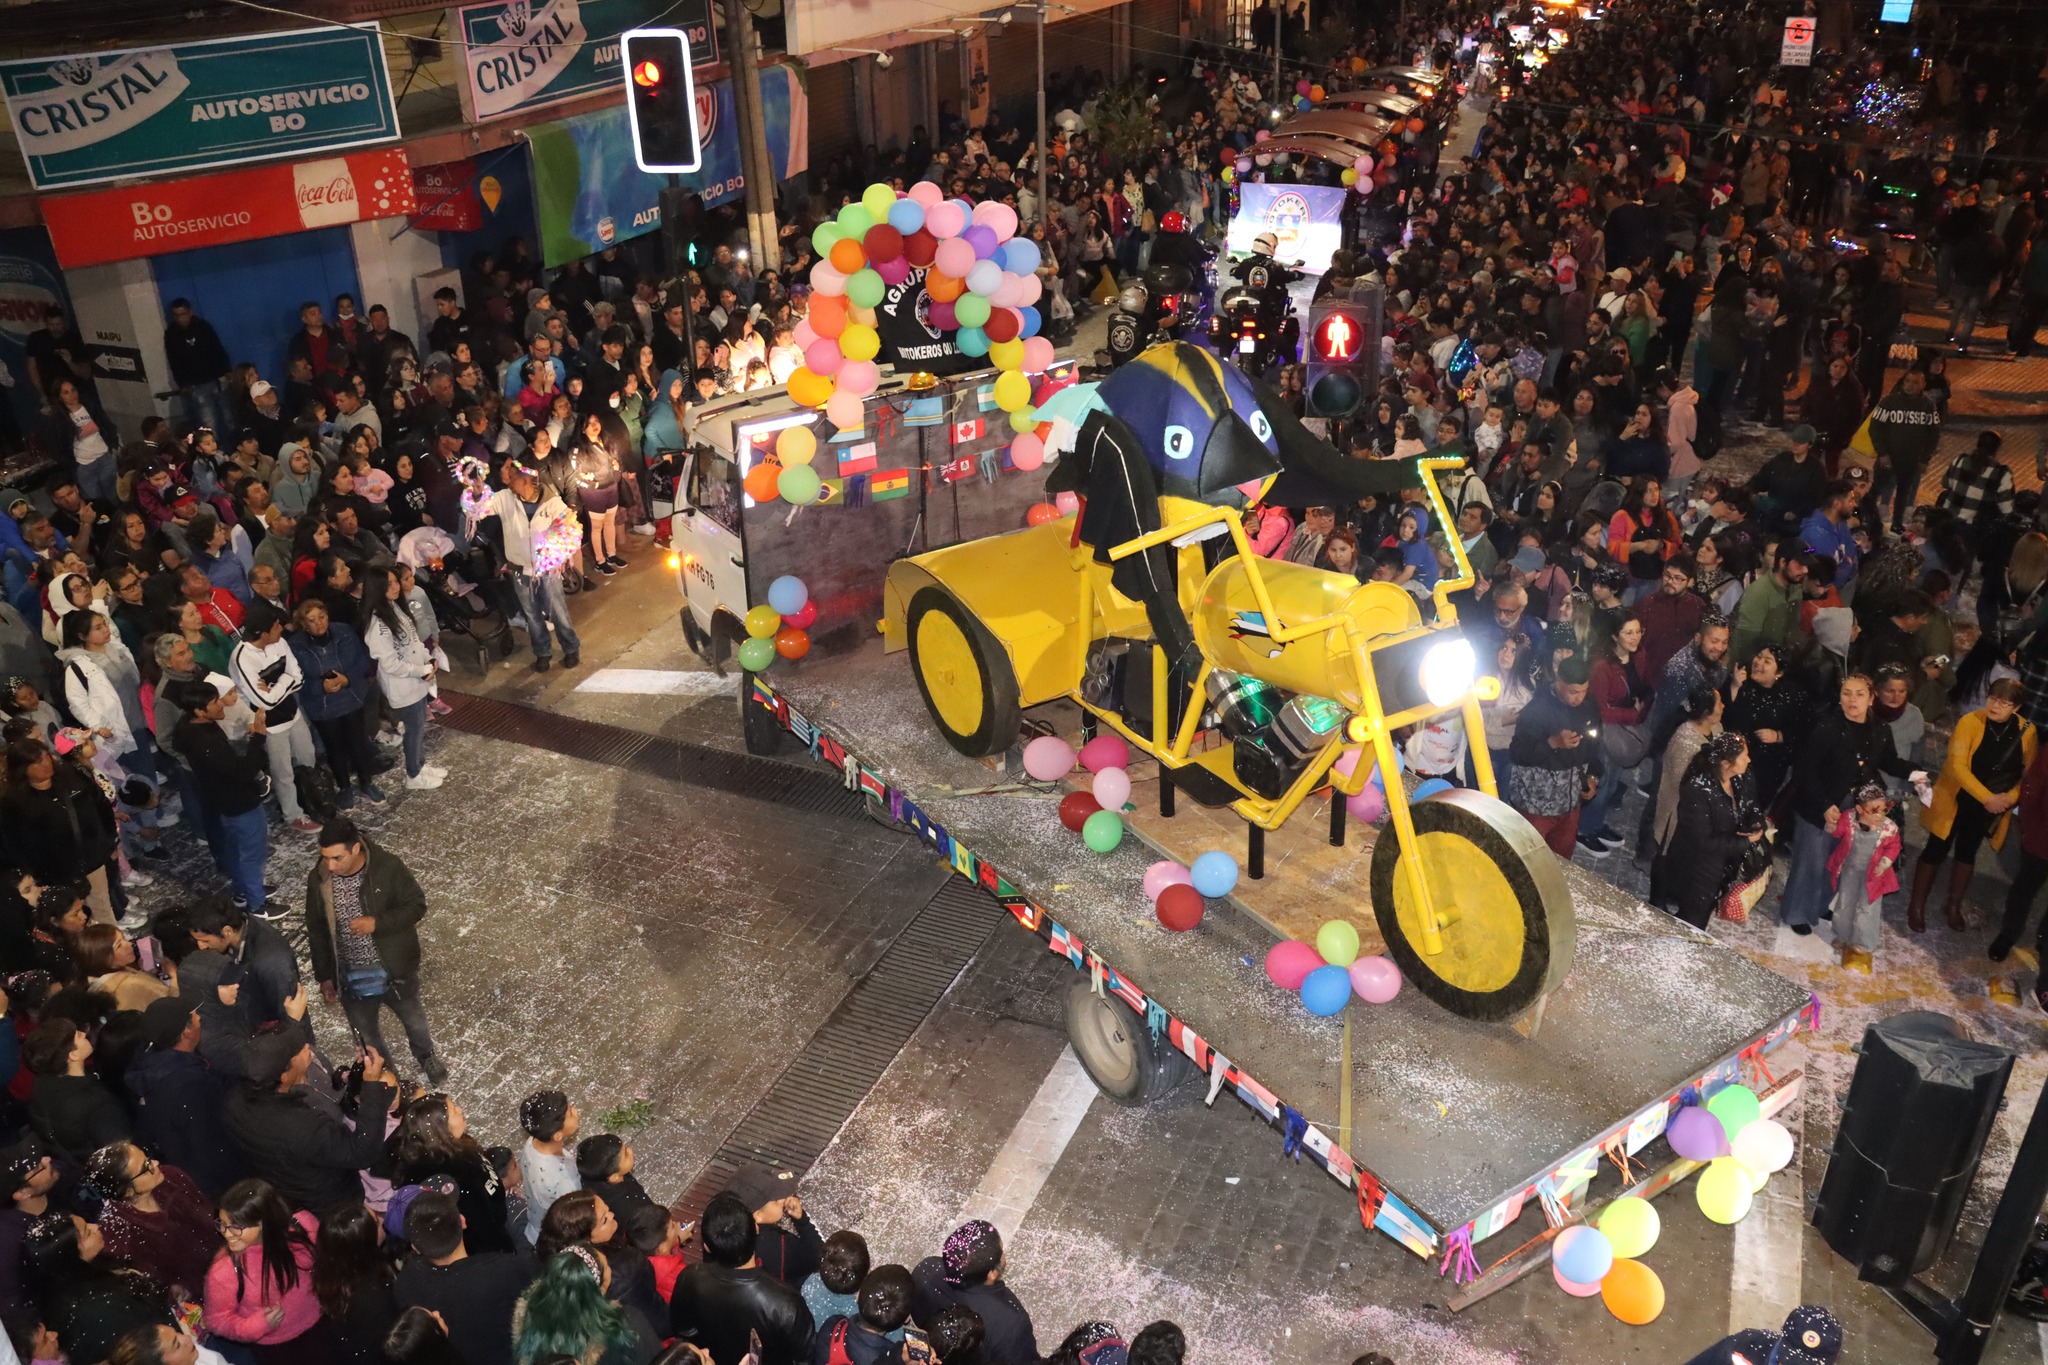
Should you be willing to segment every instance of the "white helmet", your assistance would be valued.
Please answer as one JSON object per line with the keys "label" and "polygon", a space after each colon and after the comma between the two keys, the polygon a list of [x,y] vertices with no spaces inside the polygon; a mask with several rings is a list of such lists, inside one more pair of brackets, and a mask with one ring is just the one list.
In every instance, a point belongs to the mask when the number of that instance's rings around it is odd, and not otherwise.
{"label": "white helmet", "polygon": [[1272,256],[1276,254],[1278,245],[1276,235],[1271,232],[1262,232],[1254,240],[1253,247],[1254,253]]}

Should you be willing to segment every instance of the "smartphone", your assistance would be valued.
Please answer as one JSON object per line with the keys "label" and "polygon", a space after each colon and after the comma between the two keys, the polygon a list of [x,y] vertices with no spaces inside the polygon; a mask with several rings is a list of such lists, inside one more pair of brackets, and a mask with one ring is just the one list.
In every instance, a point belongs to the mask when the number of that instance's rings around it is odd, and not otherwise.
{"label": "smartphone", "polygon": [[926,1333],[915,1326],[906,1324],[904,1328],[904,1347],[903,1358],[907,1365],[923,1365],[936,1359]]}
{"label": "smartphone", "polygon": [[161,976],[159,951],[157,942],[153,936],[145,936],[134,941],[139,967],[143,972]]}

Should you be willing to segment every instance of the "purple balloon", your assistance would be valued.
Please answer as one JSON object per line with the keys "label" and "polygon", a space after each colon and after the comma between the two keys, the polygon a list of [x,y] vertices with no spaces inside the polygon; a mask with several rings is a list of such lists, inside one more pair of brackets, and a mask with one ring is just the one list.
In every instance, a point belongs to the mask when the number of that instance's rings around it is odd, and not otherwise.
{"label": "purple balloon", "polygon": [[994,254],[998,243],[993,229],[984,224],[976,224],[966,229],[960,236],[973,247],[977,260],[986,260]]}
{"label": "purple balloon", "polygon": [[1701,1104],[1682,1107],[1670,1120],[1666,1132],[1670,1145],[1679,1156],[1692,1160],[1709,1161],[1729,1154],[1729,1143],[1721,1121]]}
{"label": "purple balloon", "polygon": [[931,326],[941,331],[949,331],[957,329],[958,325],[954,304],[950,302],[932,302],[929,306],[929,319]]}

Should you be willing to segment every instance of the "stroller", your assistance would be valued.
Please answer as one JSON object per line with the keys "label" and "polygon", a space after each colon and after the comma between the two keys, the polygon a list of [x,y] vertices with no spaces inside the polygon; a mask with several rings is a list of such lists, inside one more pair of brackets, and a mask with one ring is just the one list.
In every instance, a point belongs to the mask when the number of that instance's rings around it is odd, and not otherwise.
{"label": "stroller", "polygon": [[458,645],[474,655],[478,673],[487,673],[493,660],[509,659],[515,645],[511,626],[512,612],[502,584],[496,577],[497,560],[491,547],[480,542],[462,550],[446,532],[434,527],[420,527],[401,539],[398,558],[414,568],[417,581],[426,593],[442,631],[442,645],[452,659]]}

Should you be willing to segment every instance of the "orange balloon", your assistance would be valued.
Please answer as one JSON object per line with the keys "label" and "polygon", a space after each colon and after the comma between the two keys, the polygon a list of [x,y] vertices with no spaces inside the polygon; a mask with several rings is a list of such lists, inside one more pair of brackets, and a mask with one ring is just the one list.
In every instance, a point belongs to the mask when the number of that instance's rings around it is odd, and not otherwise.
{"label": "orange balloon", "polygon": [[1408,121],[1407,127],[1411,132],[1420,134],[1424,129],[1425,125],[1424,120],[1418,117],[1411,117]]}
{"label": "orange balloon", "polygon": [[1631,1325],[1645,1325],[1655,1320],[1664,1309],[1666,1294],[1661,1280],[1654,1270],[1639,1261],[1622,1259],[1614,1261],[1608,1273],[1601,1281],[1601,1296],[1608,1309],[1620,1320]]}
{"label": "orange balloon", "polygon": [[820,338],[836,339],[845,328],[848,320],[848,303],[844,295],[826,295],[813,292],[810,298],[807,316],[813,329]]}
{"label": "orange balloon", "polygon": [[850,238],[843,238],[832,246],[829,256],[830,265],[840,273],[850,275],[864,267],[867,261],[861,242]]}
{"label": "orange balloon", "polygon": [[758,503],[773,501],[777,496],[778,480],[782,470],[780,465],[772,461],[764,461],[748,471],[744,481],[745,492]]}
{"label": "orange balloon", "polygon": [[1027,526],[1036,526],[1060,519],[1061,515],[1057,507],[1050,503],[1041,502],[1032,505],[1027,511],[1026,518]]}
{"label": "orange balloon", "polygon": [[948,276],[935,270],[927,274],[925,283],[927,292],[932,301],[943,303],[954,302],[964,293],[966,288],[964,280]]}
{"label": "orange balloon", "polygon": [[774,648],[783,659],[794,660],[802,658],[810,650],[811,642],[807,631],[799,628],[789,627],[781,630],[774,636]]}

